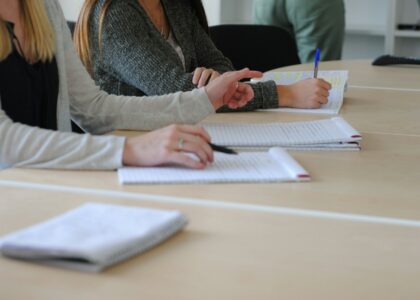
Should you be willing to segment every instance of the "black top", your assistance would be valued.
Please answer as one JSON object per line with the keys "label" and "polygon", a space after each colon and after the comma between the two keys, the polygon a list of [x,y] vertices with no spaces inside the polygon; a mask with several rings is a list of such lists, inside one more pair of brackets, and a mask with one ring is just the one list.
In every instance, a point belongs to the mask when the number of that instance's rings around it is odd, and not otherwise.
{"label": "black top", "polygon": [[57,103],[59,87],[59,77],[57,64],[55,58],[47,62],[38,62],[34,64],[28,63],[25,58],[21,56],[14,42],[20,48],[19,42],[13,33],[13,24],[9,24],[9,29],[13,43],[13,52],[4,60],[0,62],[0,89],[1,107],[14,122],[19,122],[27,125],[41,127],[39,128],[57,130]]}

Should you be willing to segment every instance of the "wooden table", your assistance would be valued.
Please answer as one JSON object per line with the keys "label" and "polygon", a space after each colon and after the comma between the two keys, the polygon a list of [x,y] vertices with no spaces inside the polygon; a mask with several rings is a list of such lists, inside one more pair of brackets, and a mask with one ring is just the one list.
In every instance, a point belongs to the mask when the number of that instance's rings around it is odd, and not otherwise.
{"label": "wooden table", "polygon": [[184,231],[150,251],[109,269],[102,274],[85,274],[0,258],[0,299],[128,299],[203,299],[266,299],[321,299],[418,299],[420,292],[419,279],[420,228],[408,227],[290,216],[273,213],[169,204],[160,204],[153,201],[135,201],[112,197],[30,190],[30,198],[26,189],[1,188],[0,206],[7,209],[0,210],[1,227],[0,234],[5,234],[54,216],[86,202],[97,202],[180,210],[189,216],[190,223]]}
{"label": "wooden table", "polygon": [[[0,172],[0,206],[1,234],[49,217],[85,201],[95,201],[180,209],[190,217],[191,224],[186,231],[158,248],[97,276],[80,274],[0,259],[0,299],[22,299],[33,293],[33,299],[80,298],[117,298],[124,289],[128,299],[139,297],[149,299],[331,299],[418,299],[420,295],[417,279],[419,274],[420,194],[420,89],[420,68],[372,67],[367,61],[323,62],[322,69],[350,69],[350,85],[341,115],[363,134],[362,152],[292,152],[293,156],[311,173],[313,180],[307,183],[120,186],[115,172],[85,172],[11,169]],[[308,120],[322,118],[321,116],[267,112],[220,114],[210,117],[204,122],[270,122]],[[309,69],[312,66],[297,66],[288,70]],[[16,282],[29,287],[26,295]]]}

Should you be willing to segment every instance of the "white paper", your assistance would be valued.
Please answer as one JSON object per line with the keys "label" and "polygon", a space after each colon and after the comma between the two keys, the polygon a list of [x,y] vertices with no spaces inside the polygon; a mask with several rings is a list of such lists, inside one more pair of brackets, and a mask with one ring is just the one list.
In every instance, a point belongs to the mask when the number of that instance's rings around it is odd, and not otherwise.
{"label": "white paper", "polygon": [[[327,104],[323,105],[318,109],[308,109],[286,108],[271,109],[271,111],[293,112],[298,113],[321,114],[338,114],[342,106],[344,98],[344,93],[346,89],[348,78],[348,71],[338,70],[333,71],[318,71],[318,78],[321,78],[329,82],[332,86]],[[279,85],[290,85],[302,80],[310,78],[313,78],[314,72],[312,71],[302,71],[298,72],[266,72],[262,78],[254,80],[252,82],[267,81],[275,81]]]}
{"label": "white paper", "polygon": [[[356,142],[361,140],[361,135],[344,120],[340,117],[335,118],[303,122],[276,123],[260,124],[229,124],[225,123],[205,124],[203,126],[209,133],[214,143],[232,147],[284,147],[299,148],[318,147],[326,147],[330,144],[331,148],[338,147],[343,148],[348,142]],[[353,148],[356,147],[354,143],[348,145]]]}
{"label": "white paper", "polygon": [[89,203],[52,219],[4,237],[0,249],[3,255],[59,266],[88,271],[98,271],[106,267],[150,248],[164,240],[186,225],[187,219],[179,211],[166,211],[141,208]]}
{"label": "white paper", "polygon": [[[236,155],[231,155],[220,153],[215,153],[215,162],[209,165],[204,170],[198,170],[174,166],[168,166],[144,168],[132,168],[126,167],[118,170],[120,182],[124,184],[133,184],[140,183],[144,184],[167,183],[220,183],[243,182],[267,182],[298,181],[306,179],[298,177],[303,174],[309,176],[307,172],[284,150],[277,149],[283,159],[278,159],[268,152],[247,152]],[[289,170],[295,170],[293,173]]]}

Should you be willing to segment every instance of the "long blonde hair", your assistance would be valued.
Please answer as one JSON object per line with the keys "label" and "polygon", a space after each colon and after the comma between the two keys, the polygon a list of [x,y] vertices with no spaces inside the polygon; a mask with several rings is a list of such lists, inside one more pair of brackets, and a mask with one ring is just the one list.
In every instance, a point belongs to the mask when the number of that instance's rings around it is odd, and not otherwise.
{"label": "long blonde hair", "polygon": [[[76,50],[89,73],[93,73],[92,66],[92,60],[90,43],[89,39],[90,33],[90,18],[96,5],[99,0],[85,0],[83,5],[75,28],[74,37],[74,42]],[[99,36],[98,40],[99,50],[102,46],[102,31],[104,19],[112,0],[106,0],[104,3],[100,12],[99,23]]]}
{"label": "long blonde hair", "polygon": [[[19,4],[21,11],[21,15],[20,17],[23,25],[24,31],[23,33],[28,47],[27,57],[28,61],[33,62],[40,61],[45,62],[50,60],[54,57],[55,51],[55,37],[53,29],[49,20],[45,8],[44,0],[19,0]],[[0,61],[1,61],[8,57],[12,50],[12,46],[9,32],[5,21],[0,19]]]}

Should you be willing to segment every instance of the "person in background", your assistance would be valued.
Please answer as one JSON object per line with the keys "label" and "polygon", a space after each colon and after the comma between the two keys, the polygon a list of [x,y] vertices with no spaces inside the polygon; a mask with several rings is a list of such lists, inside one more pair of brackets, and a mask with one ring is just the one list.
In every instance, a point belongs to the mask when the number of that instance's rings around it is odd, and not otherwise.
{"label": "person in background", "polygon": [[295,37],[300,57],[302,63],[308,63],[313,62],[317,48],[321,48],[321,60],[340,60],[341,58],[344,37],[345,23],[345,9],[344,0],[256,0],[254,4],[254,20],[255,24],[273,25],[281,27],[290,32]]}
{"label": "person in background", "polygon": [[[420,8],[420,0],[417,0],[419,8]],[[420,17],[417,23],[418,24],[420,25]]]}
{"label": "person in background", "polygon": [[[180,91],[187,91],[204,86],[222,74],[234,69],[231,63],[214,45],[209,36],[206,15],[201,0],[85,0],[75,31],[75,44],[80,57],[99,86],[110,93],[126,95],[159,95]],[[331,85],[322,79],[310,79],[288,86],[277,85],[272,81],[252,85],[256,97],[240,110],[266,109],[279,107],[318,108],[327,101]],[[218,111],[227,111],[226,107]]]}
{"label": "person in background", "polygon": [[[73,47],[71,36],[59,4],[56,0],[0,0],[0,168],[17,167],[73,169],[115,169],[123,165],[140,166],[151,166],[171,163],[196,168],[204,168],[206,164],[213,161],[213,152],[209,146],[210,136],[200,127],[189,125],[174,125],[137,137],[97,136],[71,133],[71,117],[85,131],[95,134],[107,133],[115,129],[154,129],[174,123],[196,123],[225,104],[233,109],[244,105],[254,97],[250,85],[238,83],[240,79],[263,75],[246,69],[238,72],[231,72],[219,78],[204,88],[185,93],[151,97],[125,97],[109,95],[96,86],[82,64]],[[185,154],[186,151],[198,156],[198,161]]]}

